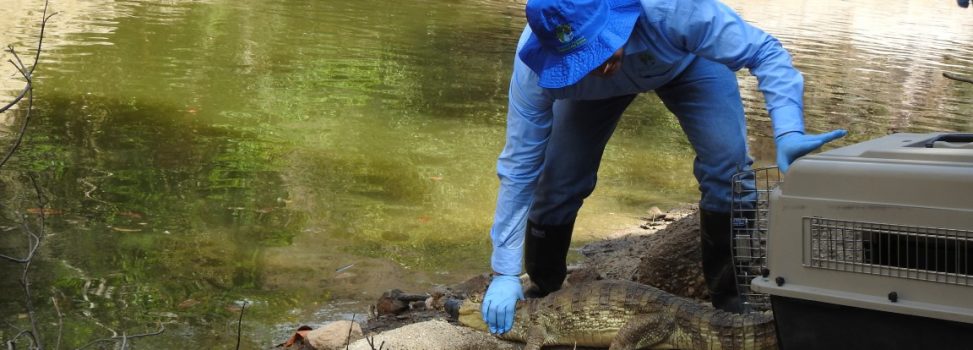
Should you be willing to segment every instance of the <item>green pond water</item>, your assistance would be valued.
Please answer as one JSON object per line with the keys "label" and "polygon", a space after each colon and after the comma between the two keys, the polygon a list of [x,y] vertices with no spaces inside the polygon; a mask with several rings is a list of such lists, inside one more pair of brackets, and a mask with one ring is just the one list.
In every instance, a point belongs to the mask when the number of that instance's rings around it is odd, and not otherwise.
{"label": "green pond water", "polygon": [[[507,85],[515,43],[524,25],[521,1],[477,0],[391,2],[370,0],[56,1],[37,75],[35,105],[27,135],[15,157],[0,170],[0,254],[24,256],[28,240],[22,223],[44,239],[30,270],[33,302],[48,349],[56,342],[61,313],[61,348],[76,348],[99,338],[150,332],[165,324],[164,334],[130,341],[135,348],[235,348],[240,305],[247,303],[242,325],[242,349],[269,349],[299,325],[365,317],[369,304],[390,287],[421,292],[489,270],[489,234],[496,192],[495,159],[503,145]],[[973,131],[973,85],[942,78],[943,71],[973,77],[973,15],[949,1],[729,1],[728,5],[784,42],[807,79],[806,109],[808,130],[818,132],[840,127],[851,133],[831,147],[867,140],[892,132]],[[666,208],[698,200],[691,168],[693,153],[675,121],[653,94],[643,94],[627,112],[607,150],[598,188],[580,213],[576,245],[634,226],[649,206]],[[0,261],[0,341],[10,340],[29,325],[20,278],[24,266]],[[13,45],[26,60],[35,45],[42,1],[8,0],[8,8],[0,22],[0,43]],[[752,153],[762,165],[773,161],[770,125],[754,78],[741,71],[740,80],[750,122]],[[27,108],[24,104],[0,116],[0,141],[12,143]],[[0,70],[4,101],[11,100],[23,85],[10,65]],[[42,211],[34,189],[40,189],[46,204]]]}

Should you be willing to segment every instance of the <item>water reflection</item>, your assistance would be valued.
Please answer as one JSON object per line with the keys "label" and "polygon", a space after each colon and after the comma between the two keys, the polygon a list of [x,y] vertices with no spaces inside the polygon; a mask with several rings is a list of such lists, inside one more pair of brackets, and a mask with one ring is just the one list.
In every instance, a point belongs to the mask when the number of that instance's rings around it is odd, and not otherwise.
{"label": "water reflection", "polygon": [[[507,83],[515,40],[523,26],[521,3],[495,0],[387,4],[379,1],[219,1],[197,2],[119,1],[54,4],[59,11],[39,73],[38,116],[23,149],[8,170],[36,172],[53,209],[43,261],[38,263],[35,283],[60,301],[77,344],[106,331],[93,320],[117,330],[154,329],[156,321],[168,322],[173,332],[144,342],[150,347],[217,347],[234,340],[240,301],[252,302],[243,330],[253,347],[270,344],[295,324],[350,317],[387,288],[426,290],[433,284],[454,282],[486,269],[496,182],[493,166],[503,138]],[[844,126],[852,132],[840,145],[871,138],[893,131],[971,130],[969,97],[973,87],[943,79],[942,71],[973,75],[968,14],[947,1],[819,1],[729,1],[747,19],[776,35],[791,50],[807,81],[806,109],[808,129],[816,132]],[[597,193],[587,201],[576,230],[586,240],[632,224],[646,207],[694,201],[697,195],[689,167],[693,154],[678,125],[654,96],[646,93],[632,105],[608,147]],[[751,124],[751,147],[760,161],[773,160],[770,126],[754,78],[740,74]],[[5,321],[22,325],[19,289],[13,279],[0,279],[0,309]],[[26,16],[0,19],[18,48],[32,41],[30,2],[16,0]],[[20,247],[17,237],[1,235],[1,248]],[[40,301],[41,316],[54,321],[53,305]],[[2,265],[2,276],[15,275],[10,265]]]}
{"label": "water reflection", "polygon": [[[842,127],[850,130],[850,135],[835,145],[842,145],[862,141],[893,132],[963,131],[973,129],[969,116],[971,86],[944,78],[943,71],[973,76],[973,37],[967,29],[973,23],[968,13],[951,3],[929,0],[900,2],[893,5],[871,0],[845,1],[727,1],[728,5],[738,10],[743,17],[778,37],[793,55],[795,64],[804,74],[806,80],[805,111],[809,129],[819,131]],[[762,136],[770,132],[761,96],[756,92],[756,80],[749,77],[743,79],[748,113],[762,121],[751,131]],[[772,160],[772,144],[760,143],[756,149],[762,159]]]}
{"label": "water reflection", "polygon": [[[280,177],[268,161],[271,148],[263,147],[248,134],[172,116],[181,115],[172,107],[83,96],[59,96],[50,93],[37,110],[46,117],[37,127],[47,132],[35,140],[45,147],[26,147],[18,156],[18,165],[45,176],[40,181],[49,199],[49,231],[44,243],[52,258],[35,269],[39,284],[51,287],[69,326],[84,328],[107,322],[111,329],[131,331],[158,321],[177,322],[169,328],[212,330],[223,318],[235,316],[234,306],[238,300],[253,299],[265,308],[288,308],[294,305],[287,290],[268,297],[261,295],[266,278],[262,249],[289,245],[304,226],[306,215],[286,208],[288,198]],[[91,336],[105,332],[89,330],[66,334],[66,345],[81,346]],[[2,296],[4,310],[19,310],[18,295],[13,293]],[[40,207],[20,203],[21,211]]]}

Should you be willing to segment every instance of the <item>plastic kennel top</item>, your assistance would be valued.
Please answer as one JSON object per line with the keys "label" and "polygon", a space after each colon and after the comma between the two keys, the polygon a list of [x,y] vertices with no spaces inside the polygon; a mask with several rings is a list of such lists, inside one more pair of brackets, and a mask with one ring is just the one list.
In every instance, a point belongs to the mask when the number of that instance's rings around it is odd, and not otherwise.
{"label": "plastic kennel top", "polygon": [[[973,323],[973,170],[973,134],[903,134],[889,136],[805,157],[795,162],[780,184],[769,195],[769,233],[766,240],[767,269],[750,283],[754,291],[783,299],[879,312],[883,315],[906,315],[966,324]],[[774,301],[775,314],[780,310]]]}

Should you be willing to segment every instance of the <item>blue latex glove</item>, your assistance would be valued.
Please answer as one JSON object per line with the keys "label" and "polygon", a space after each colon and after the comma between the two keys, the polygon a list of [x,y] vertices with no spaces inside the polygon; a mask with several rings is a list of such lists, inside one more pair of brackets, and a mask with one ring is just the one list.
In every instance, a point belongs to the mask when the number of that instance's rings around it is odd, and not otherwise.
{"label": "blue latex glove", "polygon": [[812,135],[806,135],[798,131],[786,133],[776,138],[777,154],[777,164],[780,170],[785,173],[788,171],[790,164],[798,158],[805,155],[810,152],[819,148],[826,143],[846,135],[847,131],[842,129],[838,129],[827,133]]}
{"label": "blue latex glove", "polygon": [[511,330],[514,322],[517,301],[524,299],[522,286],[518,276],[506,275],[495,275],[490,284],[483,300],[481,312],[488,327],[490,332],[494,334],[503,334]]}
{"label": "blue latex glove", "polygon": [[970,1],[968,0],[957,0],[958,5],[963,8],[965,8],[969,7]]}

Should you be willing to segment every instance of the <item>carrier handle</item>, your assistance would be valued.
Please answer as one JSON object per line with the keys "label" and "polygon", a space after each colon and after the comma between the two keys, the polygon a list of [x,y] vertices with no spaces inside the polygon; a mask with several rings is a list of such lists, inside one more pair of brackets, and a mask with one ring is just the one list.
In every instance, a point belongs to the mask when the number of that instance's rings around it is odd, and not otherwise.
{"label": "carrier handle", "polygon": [[[952,134],[944,134],[932,139],[925,141],[925,148],[935,148],[938,146],[946,148],[954,148],[961,147],[966,148],[969,144],[973,143],[973,134],[967,133],[956,133]],[[942,143],[955,144],[953,145],[947,145]],[[961,145],[966,144],[968,145]]]}

